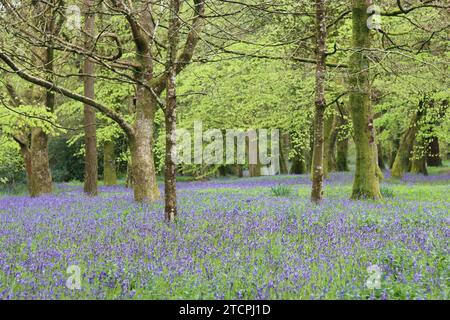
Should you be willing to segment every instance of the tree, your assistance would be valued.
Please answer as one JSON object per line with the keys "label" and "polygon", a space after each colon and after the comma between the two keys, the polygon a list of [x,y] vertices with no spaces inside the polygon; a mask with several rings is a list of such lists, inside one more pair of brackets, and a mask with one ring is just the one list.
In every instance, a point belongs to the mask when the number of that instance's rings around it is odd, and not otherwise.
{"label": "tree", "polygon": [[412,117],[410,124],[405,132],[402,137],[395,159],[391,172],[391,176],[395,178],[401,178],[405,172],[407,172],[410,166],[410,159],[417,133],[419,129],[419,124],[424,114],[426,106],[426,102],[425,99],[422,99]]}
{"label": "tree", "polygon": [[430,166],[437,167],[442,166],[442,159],[440,155],[440,150],[439,141],[438,137],[434,136],[433,136],[429,145],[430,152],[428,156],[427,157],[427,165]]}
{"label": "tree", "polygon": [[333,109],[329,108],[330,112],[325,115],[324,130],[324,176],[327,177],[329,176],[329,172],[336,171],[336,151],[337,133],[338,135],[337,126],[337,118],[335,114]]}
{"label": "tree", "polygon": [[352,194],[352,198],[357,199],[367,198],[370,199],[380,199],[381,195],[377,173],[378,165],[376,161],[376,150],[375,131],[370,96],[369,67],[369,60],[367,55],[371,45],[370,36],[370,31],[367,26],[368,14],[368,9],[372,2],[371,0],[352,0],[352,52],[350,56],[349,67],[349,95],[350,111],[352,119],[354,139],[356,150],[356,166]]}
{"label": "tree", "polygon": [[103,147],[103,157],[104,161],[103,166],[104,171],[103,172],[103,177],[104,185],[108,186],[117,185],[117,178],[115,160],[115,144],[113,140],[109,140],[104,142]]}
{"label": "tree", "polygon": [[[35,177],[36,171],[32,168],[36,162],[31,158],[36,155],[37,151],[47,151],[47,145],[44,149],[36,147],[36,144],[32,145],[32,138],[36,138],[37,127],[42,133],[42,135],[48,136],[57,132],[52,124],[56,122],[56,118],[54,114],[50,112],[42,105],[26,105],[24,100],[21,99],[11,83],[6,80],[6,86],[11,98],[9,102],[0,95],[0,99],[3,106],[1,114],[0,129],[0,135],[3,142],[6,138],[10,138],[11,142],[16,143],[21,155],[26,175],[27,188],[30,195],[34,197],[40,195],[39,191],[43,191],[42,186],[36,185],[40,177]],[[15,175],[8,174],[5,178],[12,179]],[[2,161],[8,161],[5,157]],[[9,144],[5,144],[5,149],[8,145]],[[14,163],[13,159],[10,160]]]}
{"label": "tree", "polygon": [[344,106],[344,103],[337,102],[337,144],[336,167],[336,171],[349,171],[348,164],[348,130],[348,118],[347,113]]}
{"label": "tree", "polygon": [[[16,75],[29,82],[66,97],[89,105],[110,118],[120,126],[127,136],[131,155],[134,198],[137,202],[148,202],[159,198],[159,190],[157,184],[152,150],[155,112],[162,104],[159,97],[166,88],[168,73],[154,74],[154,64],[161,52],[155,36],[156,28],[164,17],[162,13],[158,20],[151,15],[159,12],[150,10],[154,5],[145,1],[134,8],[132,2],[130,7],[120,0],[113,0],[107,7],[110,14],[119,15],[127,21],[133,41],[135,52],[133,61],[121,60],[123,52],[122,45],[117,35],[109,33],[102,36],[110,38],[116,43],[116,54],[108,55],[86,50],[59,37],[54,36],[50,37],[54,49],[63,52],[69,52],[90,58],[96,63],[114,72],[117,76],[117,81],[134,84],[136,89],[134,118],[132,124],[120,113],[97,101],[75,92],[60,85],[24,70],[17,64],[26,64],[22,57],[15,54],[2,45],[0,52],[0,58]],[[191,22],[187,28],[184,47],[178,53],[176,73],[180,73],[190,62],[199,41],[204,17],[205,3],[201,0],[195,0],[192,8],[193,14]],[[48,39],[30,35],[28,30],[33,29],[20,13],[26,7],[23,5],[13,9],[11,18],[18,18],[21,24],[14,33],[21,35],[29,43],[47,44]],[[132,76],[125,73],[132,71]]]}
{"label": "tree", "polygon": [[177,215],[176,194],[176,164],[175,160],[176,144],[176,109],[177,105],[176,88],[176,73],[177,65],[176,56],[179,38],[180,20],[179,16],[180,4],[180,0],[170,0],[170,7],[171,12],[170,17],[170,22],[168,32],[168,45],[167,62],[166,66],[167,70],[167,89],[165,109],[166,148],[165,159],[165,220],[169,222],[173,221]]}
{"label": "tree", "polygon": [[326,17],[325,0],[316,0],[316,9],[317,49],[316,60],[317,58],[316,70],[315,105],[314,128],[314,144],[312,170],[312,183],[311,200],[316,203],[321,202],[323,195],[324,157],[324,115],[326,107],[325,92],[326,70],[326,37],[327,33],[326,26]]}
{"label": "tree", "polygon": [[[85,148],[85,165],[84,192],[89,195],[93,196],[97,195],[98,167],[96,128],[96,120],[95,109],[88,104],[84,104],[84,118]],[[95,17],[93,0],[84,0],[85,10],[86,8],[85,21],[85,50],[88,51],[93,50],[95,26]],[[91,99],[95,99],[94,88],[94,63],[89,57],[85,57],[84,66],[84,73],[83,77],[84,81],[84,96]]]}
{"label": "tree", "polygon": [[[42,92],[35,93],[32,89],[27,90],[25,100],[21,98],[14,86],[5,75],[5,86],[9,96],[10,105],[9,108],[3,100],[3,105],[12,113],[13,117],[8,123],[9,128],[3,127],[3,131],[9,133],[13,140],[17,142],[19,146],[21,155],[25,166],[27,181],[27,185],[30,196],[36,197],[46,193],[50,193],[52,189],[52,180],[49,167],[48,148],[48,134],[51,132],[43,121],[35,121],[42,119],[47,119],[49,113],[53,113],[53,109],[49,109],[50,104],[51,100],[44,98],[46,102],[45,111],[39,106],[34,107],[37,110],[30,110],[31,105],[43,97]],[[26,115],[30,115],[31,119],[26,119]],[[26,102],[30,103],[27,106]]]}

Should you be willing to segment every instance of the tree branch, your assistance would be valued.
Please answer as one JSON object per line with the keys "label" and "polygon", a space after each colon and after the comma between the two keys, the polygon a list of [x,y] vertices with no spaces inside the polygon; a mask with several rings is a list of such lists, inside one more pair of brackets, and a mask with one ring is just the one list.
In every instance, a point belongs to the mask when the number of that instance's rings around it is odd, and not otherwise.
{"label": "tree branch", "polygon": [[96,109],[114,121],[124,130],[128,137],[134,137],[134,130],[130,124],[119,114],[100,103],[96,101],[79,94],[73,92],[57,85],[51,82],[34,76],[27,73],[23,71],[11,60],[9,56],[2,51],[0,51],[0,59],[4,61],[12,70],[16,74],[21,78],[29,82],[44,88],[52,92],[58,93],[62,95],[72,99],[89,105]]}

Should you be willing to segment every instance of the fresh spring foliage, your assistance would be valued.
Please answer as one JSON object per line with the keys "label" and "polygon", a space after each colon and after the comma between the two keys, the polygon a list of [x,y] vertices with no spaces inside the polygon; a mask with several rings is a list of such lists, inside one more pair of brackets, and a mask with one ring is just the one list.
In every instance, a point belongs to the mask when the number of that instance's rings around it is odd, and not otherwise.
{"label": "fresh spring foliage", "polygon": [[277,186],[271,187],[271,193],[275,196],[280,197],[284,197],[288,196],[292,193],[292,189],[290,187],[280,184]]}

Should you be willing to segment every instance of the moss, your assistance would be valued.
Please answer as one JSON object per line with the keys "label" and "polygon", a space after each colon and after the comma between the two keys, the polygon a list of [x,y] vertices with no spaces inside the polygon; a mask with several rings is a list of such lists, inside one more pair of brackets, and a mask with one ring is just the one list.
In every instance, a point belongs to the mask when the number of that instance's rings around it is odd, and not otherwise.
{"label": "moss", "polygon": [[104,144],[104,178],[103,176],[104,181],[104,185],[109,186],[118,184],[117,183],[117,177],[116,173],[115,162],[114,149],[115,145],[113,141],[106,141]]}
{"label": "moss", "polygon": [[377,167],[374,143],[375,145],[375,133],[373,125],[373,120],[370,97],[369,68],[369,62],[363,49],[370,49],[370,33],[366,25],[367,17],[367,2],[363,0],[353,1],[352,16],[352,20],[353,26],[352,45],[355,51],[350,58],[350,77],[349,82],[350,88],[350,107],[353,124],[354,134],[354,138],[356,149],[356,165],[355,176],[353,185],[352,198],[357,199],[382,199],[379,184],[379,179],[377,173]]}
{"label": "moss", "polygon": [[32,131],[31,152],[31,174],[32,172],[30,194],[33,197],[52,192],[52,179],[49,165],[48,148],[48,136],[42,129],[38,128],[34,128]]}

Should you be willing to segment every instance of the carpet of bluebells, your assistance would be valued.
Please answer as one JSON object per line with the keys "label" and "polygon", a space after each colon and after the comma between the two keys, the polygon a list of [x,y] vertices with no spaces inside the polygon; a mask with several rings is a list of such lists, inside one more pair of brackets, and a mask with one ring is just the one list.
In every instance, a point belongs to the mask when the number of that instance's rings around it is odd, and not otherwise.
{"label": "carpet of bluebells", "polygon": [[[401,181],[391,181],[388,174],[382,188],[386,198],[381,202],[349,200],[352,178],[350,173],[333,173],[325,185],[326,200],[321,205],[311,205],[309,198],[310,179],[308,175],[215,180],[203,182],[182,182],[178,184],[180,217],[176,224],[168,225],[163,222],[163,202],[141,205],[133,203],[131,191],[123,187],[102,187],[100,197],[90,198],[83,195],[81,186],[72,184],[57,184],[55,194],[33,199],[25,196],[0,195],[0,299],[286,299],[449,299],[450,272],[449,255],[450,215],[450,171],[428,177],[408,175]],[[67,267],[75,264],[81,268],[81,290],[66,288]],[[381,271],[379,288],[367,287],[369,275],[367,267],[378,266]],[[281,185],[293,191],[283,196],[273,194],[273,188]]]}

